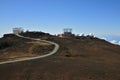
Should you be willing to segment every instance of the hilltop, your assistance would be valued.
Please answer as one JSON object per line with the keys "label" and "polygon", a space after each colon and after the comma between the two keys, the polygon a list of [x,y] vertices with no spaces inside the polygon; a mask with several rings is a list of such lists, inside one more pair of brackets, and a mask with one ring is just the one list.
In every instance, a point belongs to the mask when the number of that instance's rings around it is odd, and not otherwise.
{"label": "hilltop", "polygon": [[[119,80],[120,78],[120,68],[119,70],[120,64],[119,60],[120,58],[120,46],[112,44],[106,41],[95,37],[85,36],[77,36],[69,38],[63,38],[56,36],[50,35],[49,33],[37,32],[25,32],[27,33],[22,33],[20,34],[27,37],[38,38],[43,39],[55,42],[59,44],[60,46],[60,48],[56,54],[46,58],[28,61],[21,62],[9,64],[0,65],[0,80],[25,80]],[[5,54],[5,52],[14,51],[13,47],[17,46],[17,48],[15,50],[18,52],[22,52],[22,54],[28,53],[28,49],[31,44],[24,44],[22,43],[31,42],[30,40],[19,38],[12,34],[6,34],[0,41],[0,42],[3,41],[7,40],[8,44],[7,46],[1,48],[0,51],[3,51]],[[41,49],[41,47],[37,48],[37,53],[41,52],[40,56],[42,54],[41,51],[47,53],[51,50],[52,50],[52,45],[46,46],[41,46],[44,47],[48,47],[44,49],[46,50]],[[24,45],[24,49],[23,47]]]}

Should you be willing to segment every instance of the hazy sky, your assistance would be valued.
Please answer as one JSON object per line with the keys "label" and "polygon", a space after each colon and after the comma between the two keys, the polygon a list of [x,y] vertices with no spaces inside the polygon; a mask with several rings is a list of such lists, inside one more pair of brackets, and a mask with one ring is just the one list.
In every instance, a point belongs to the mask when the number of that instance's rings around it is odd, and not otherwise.
{"label": "hazy sky", "polygon": [[61,33],[63,28],[73,28],[73,33],[80,34],[78,33],[83,33],[87,34],[89,33],[93,33],[96,35],[104,35],[108,34],[115,35],[120,35],[120,0],[0,0],[0,35],[11,32],[13,27],[22,27],[26,30],[32,30],[43,31],[48,32],[53,34],[57,33]]}

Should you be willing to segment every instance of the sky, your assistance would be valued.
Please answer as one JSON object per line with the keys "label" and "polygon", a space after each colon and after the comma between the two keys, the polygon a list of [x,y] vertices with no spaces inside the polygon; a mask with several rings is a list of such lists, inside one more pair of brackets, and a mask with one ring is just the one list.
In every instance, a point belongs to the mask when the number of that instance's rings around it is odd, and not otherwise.
{"label": "sky", "polygon": [[87,34],[92,33],[97,36],[102,36],[109,35],[120,36],[120,0],[0,0],[0,36],[1,36],[6,33],[12,33],[12,28],[17,27],[23,27],[24,30],[39,31],[47,32],[53,34],[63,33],[62,32],[63,28],[71,28],[73,29],[73,33],[78,34],[82,33]]}

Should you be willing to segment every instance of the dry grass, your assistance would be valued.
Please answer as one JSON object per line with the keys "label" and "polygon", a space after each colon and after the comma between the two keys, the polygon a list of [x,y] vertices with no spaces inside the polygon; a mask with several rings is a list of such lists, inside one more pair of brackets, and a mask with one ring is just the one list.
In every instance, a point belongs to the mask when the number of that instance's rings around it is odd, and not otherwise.
{"label": "dry grass", "polygon": [[36,45],[41,45],[46,46],[47,45],[51,45],[51,44],[41,41],[33,41],[29,42],[26,43]]}

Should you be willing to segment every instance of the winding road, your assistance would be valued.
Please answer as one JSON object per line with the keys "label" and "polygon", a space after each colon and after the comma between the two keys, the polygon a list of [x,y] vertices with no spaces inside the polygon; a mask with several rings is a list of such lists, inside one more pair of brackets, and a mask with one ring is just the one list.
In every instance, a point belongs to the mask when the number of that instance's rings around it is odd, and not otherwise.
{"label": "winding road", "polygon": [[0,62],[0,64],[4,64],[18,62],[32,60],[42,58],[44,58],[50,56],[54,54],[58,51],[59,47],[60,46],[56,43],[50,41],[38,39],[35,38],[25,37],[18,34],[15,34],[16,36],[27,39],[39,41],[43,41],[47,43],[52,44],[55,46],[54,48],[50,53],[43,55],[35,57],[27,58],[22,59],[18,60],[14,60],[8,61]]}

